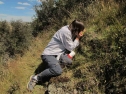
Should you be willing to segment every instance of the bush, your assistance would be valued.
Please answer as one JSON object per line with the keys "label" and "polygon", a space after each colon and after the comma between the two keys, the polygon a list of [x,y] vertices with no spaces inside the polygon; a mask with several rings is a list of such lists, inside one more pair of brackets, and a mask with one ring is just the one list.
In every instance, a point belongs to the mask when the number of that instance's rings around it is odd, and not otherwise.
{"label": "bush", "polygon": [[8,54],[9,56],[10,57],[15,56],[17,54],[23,55],[24,54],[24,50],[28,49],[29,44],[30,46],[30,41],[32,40],[31,27],[29,23],[25,23],[19,20],[15,21],[10,21],[12,22],[2,21],[0,23],[0,56],[3,57],[4,57],[4,55]]}

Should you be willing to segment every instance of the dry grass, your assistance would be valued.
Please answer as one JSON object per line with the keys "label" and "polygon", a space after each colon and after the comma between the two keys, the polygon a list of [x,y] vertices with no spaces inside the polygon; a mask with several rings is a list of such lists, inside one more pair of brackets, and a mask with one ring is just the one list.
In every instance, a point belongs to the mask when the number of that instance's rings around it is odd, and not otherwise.
{"label": "dry grass", "polygon": [[[0,87],[1,94],[30,94],[32,93],[27,91],[26,86],[30,76],[34,73],[35,70],[41,62],[41,60],[40,56],[45,47],[49,41],[51,37],[54,33],[54,30],[49,30],[53,32],[50,33],[46,32],[35,39],[29,48],[29,50],[24,53],[26,54],[22,57],[17,57],[16,60],[12,60],[8,61],[7,66],[4,66],[0,65],[0,80],[1,80],[0,84],[1,88]],[[81,92],[81,90],[85,90],[84,94],[103,94],[101,93],[105,91],[100,91],[100,89],[98,87],[99,81],[95,72],[99,71],[99,65],[101,62],[94,63],[93,61],[86,61],[86,60],[83,55],[77,55],[77,57],[74,66],[72,70],[66,69],[64,69],[64,73],[60,76],[58,81],[69,81],[69,89],[75,88],[79,88]],[[92,40],[96,38],[102,39],[105,35],[105,34],[109,33],[110,30],[107,31],[107,27],[108,29],[110,28],[105,25],[103,20],[107,18],[106,17],[110,16],[114,17],[116,13],[118,10],[118,4],[114,3],[113,0],[108,4],[106,4],[106,3],[102,1],[96,4],[93,4],[87,8],[87,9],[89,13],[90,14],[94,16],[92,18],[88,20],[87,31],[89,36],[90,37],[86,38]],[[33,93],[32,94],[44,94],[45,88],[44,88],[41,86],[36,86]],[[94,31],[98,29],[98,27],[104,29],[101,31],[106,31],[104,32],[97,33]],[[78,73],[78,75],[76,74],[78,77],[73,77],[75,72],[73,72],[78,70],[80,70],[80,72],[81,74]],[[85,43],[82,48],[83,51],[90,50],[87,48],[85,48]],[[72,18],[73,18],[77,16],[77,14],[75,15],[73,15]],[[58,80],[54,79],[53,81],[55,82]],[[91,54],[87,52],[87,54],[88,54],[90,55]],[[90,93],[94,91],[95,93]],[[85,86],[87,87],[82,87]]]}
{"label": "dry grass", "polygon": [[[7,65],[5,66],[1,66],[1,73],[0,77],[1,83],[0,81],[0,86],[3,86],[0,88],[1,94],[12,94],[10,93],[19,94],[30,94],[27,90],[26,88],[27,84],[28,81],[30,76],[34,73],[35,70],[41,62],[41,60],[40,56],[43,50],[47,44],[50,38],[51,34],[50,32],[50,34],[46,33],[42,34],[44,35],[41,35],[35,39],[31,46],[30,46],[28,51],[26,51],[23,57],[18,57],[14,60],[12,60],[8,61]],[[38,94],[42,94],[43,90],[41,90],[43,88],[41,87],[37,88],[35,88],[35,92]],[[38,90],[39,88],[40,90]]]}

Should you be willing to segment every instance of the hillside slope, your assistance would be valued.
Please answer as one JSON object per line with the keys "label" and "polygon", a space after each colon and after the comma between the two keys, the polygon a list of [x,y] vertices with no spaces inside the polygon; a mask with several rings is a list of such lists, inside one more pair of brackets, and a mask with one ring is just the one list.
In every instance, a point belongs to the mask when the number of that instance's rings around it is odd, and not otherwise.
{"label": "hillside slope", "polygon": [[[44,48],[48,42],[49,40],[50,35],[46,33],[47,34],[42,35],[40,38],[36,38],[32,44],[29,48],[29,50],[25,52],[26,53],[22,56],[24,57],[19,57],[15,60],[11,59],[8,61],[7,65],[3,66],[1,66],[1,71],[0,80],[1,78],[0,86],[3,86],[0,88],[1,94],[29,94],[26,88],[27,84],[28,80],[29,82],[29,77],[33,74],[35,70],[41,62],[41,60],[40,56]],[[34,94],[39,94],[43,92],[43,91],[38,88]]]}
{"label": "hillside slope", "polygon": [[[52,6],[45,5],[45,9],[48,6],[48,10],[41,11],[43,12],[38,11],[38,13],[43,13],[43,16],[48,18],[47,22],[46,21],[47,19],[41,18],[40,14],[37,15],[40,16],[40,19],[34,21],[38,24],[33,24],[35,27],[41,29],[44,23],[43,32],[33,32],[39,35],[34,39],[33,39],[32,43],[29,47],[29,49],[25,52],[23,56],[19,56],[15,59],[10,58],[8,62],[4,65],[0,64],[0,80],[1,80],[0,84],[1,88],[0,87],[1,94],[42,94],[46,93],[55,94],[126,94],[126,41],[126,1],[122,0],[111,0],[106,2],[106,0],[102,0],[93,2],[89,2],[85,9],[85,3],[83,6],[83,2],[78,0],[72,1],[74,0],[66,0],[67,4],[61,2],[57,3],[57,7]],[[73,65],[69,67],[65,67],[62,75],[58,77],[53,78],[50,80],[50,84],[48,88],[48,92],[46,91],[47,89],[45,85],[37,85],[33,92],[27,92],[26,86],[30,76],[32,75],[38,66],[41,62],[40,56],[45,47],[50,40],[51,37],[60,26],[69,22],[76,18],[80,18],[85,24],[86,28],[86,32],[82,38],[79,46],[76,50],[76,55],[74,59]],[[63,10],[62,7],[70,10],[70,15],[64,8],[64,14],[60,13],[61,10]],[[76,6],[72,5],[71,8],[68,8],[71,2],[78,4]],[[58,14],[51,16],[46,14],[53,13],[52,10]],[[54,16],[61,15],[57,20]],[[60,17],[64,17],[62,22]],[[67,16],[70,16],[68,20]],[[39,24],[39,27],[35,26]],[[58,23],[53,23],[56,21]],[[65,17],[63,16],[67,14]]]}
{"label": "hillside slope", "polygon": [[[12,60],[8,61],[8,64],[4,66],[1,66],[2,70],[1,69],[1,74],[0,78],[1,80],[0,84],[2,87],[0,88],[1,94],[31,94],[31,92],[27,91],[26,87],[29,80],[29,78],[34,72],[38,66],[41,62],[41,60],[40,55],[44,48],[47,44],[51,37],[53,33],[51,34],[52,33],[48,34],[46,33],[42,35],[40,36],[42,37],[37,37],[34,41],[29,50],[25,52],[25,53],[22,57],[18,57],[16,60],[10,59]],[[99,94],[101,94],[101,93],[97,86],[99,82],[96,78],[96,75],[92,72],[89,71],[92,69],[88,68],[94,65],[89,62],[85,62],[85,58],[82,56],[77,54],[78,58],[75,58],[76,63],[75,61],[74,63],[71,67],[62,69],[64,70],[64,71],[62,75],[58,77],[54,78],[51,79],[50,84],[48,90],[50,93],[48,94],[60,94],[58,93],[65,94],[82,94],[84,89],[89,89],[95,90],[92,92],[99,92]],[[33,94],[45,94],[45,93],[47,89],[45,85],[37,85],[32,93]],[[89,91],[85,91],[85,94],[90,93],[88,94],[93,94]],[[83,82],[83,76],[86,75],[85,82]],[[84,74],[82,73],[80,72],[84,72]],[[85,86],[86,84],[86,88]]]}

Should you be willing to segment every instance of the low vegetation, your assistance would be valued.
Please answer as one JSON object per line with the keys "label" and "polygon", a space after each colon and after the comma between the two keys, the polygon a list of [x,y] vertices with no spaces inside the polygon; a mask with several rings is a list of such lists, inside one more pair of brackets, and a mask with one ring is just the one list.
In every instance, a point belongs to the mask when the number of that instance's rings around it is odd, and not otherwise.
{"label": "low vegetation", "polygon": [[[0,88],[1,94],[31,94],[26,90],[26,86],[30,76],[34,73],[34,71],[38,66],[41,62],[40,56],[45,47],[50,40],[51,36],[62,26],[70,23],[74,19],[79,19],[84,22],[86,28],[86,32],[81,39],[79,47],[75,49],[76,53],[74,60],[73,65],[68,68],[64,68],[64,73],[60,77],[51,79],[51,83],[55,83],[54,86],[63,87],[65,91],[64,94],[69,90],[69,94],[73,91],[75,93],[74,89],[76,88],[77,94],[125,94],[126,92],[126,41],[126,1],[124,0],[73,0],[49,0],[45,2],[43,1],[41,5],[36,5],[35,7],[36,15],[32,23],[25,23],[21,21],[11,21],[13,22],[1,21],[0,24],[0,80],[1,80],[0,84],[2,87]],[[44,94],[45,88],[44,86],[36,86],[32,94]]]}

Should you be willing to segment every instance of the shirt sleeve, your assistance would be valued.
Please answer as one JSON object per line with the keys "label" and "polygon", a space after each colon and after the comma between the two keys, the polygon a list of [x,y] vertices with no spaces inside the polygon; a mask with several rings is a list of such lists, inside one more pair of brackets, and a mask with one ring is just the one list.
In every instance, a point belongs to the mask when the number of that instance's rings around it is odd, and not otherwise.
{"label": "shirt sleeve", "polygon": [[62,43],[65,48],[70,51],[74,50],[79,44],[79,40],[76,40],[76,38],[73,42],[72,37],[70,33],[64,33],[62,36]]}

